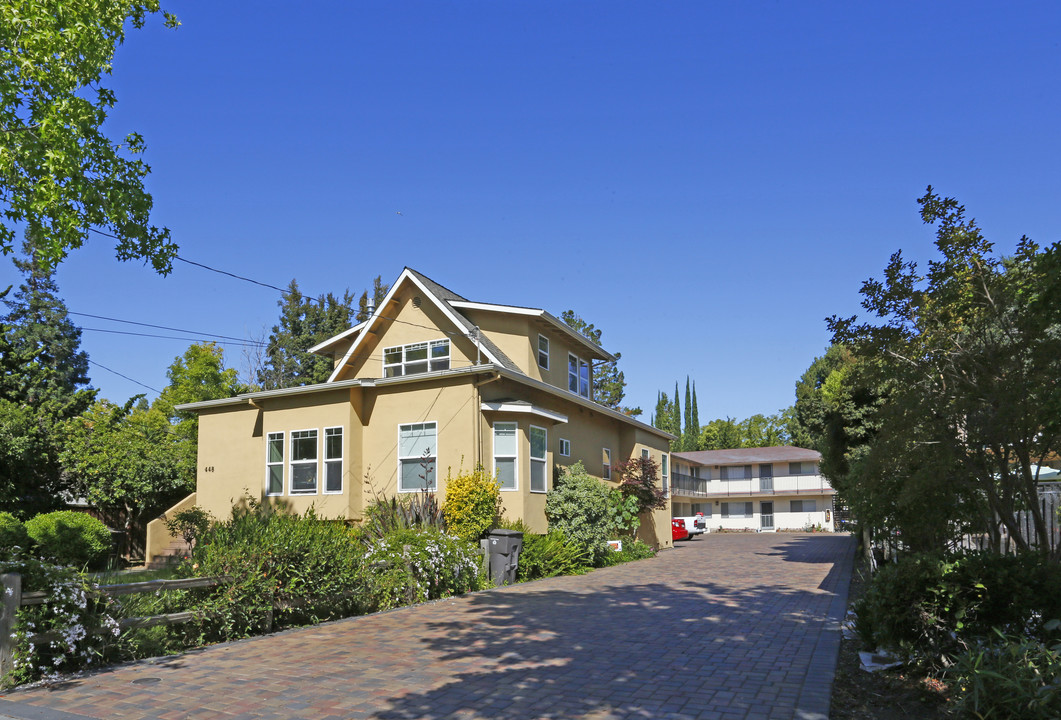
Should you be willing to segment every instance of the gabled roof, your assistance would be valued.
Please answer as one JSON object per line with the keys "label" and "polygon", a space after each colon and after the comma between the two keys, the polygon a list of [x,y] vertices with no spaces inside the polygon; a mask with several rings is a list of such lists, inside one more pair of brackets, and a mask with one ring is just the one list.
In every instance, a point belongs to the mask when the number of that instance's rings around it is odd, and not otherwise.
{"label": "gabled roof", "polygon": [[822,455],[814,450],[790,446],[772,446],[774,447],[728,449],[684,452],[678,452],[672,453],[675,459],[687,461],[702,465],[722,465],[779,462],[820,461]]}
{"label": "gabled roof", "polygon": [[529,316],[538,318],[568,337],[586,350],[588,355],[610,362],[615,361],[615,356],[605,350],[545,310],[535,308],[458,300],[450,302],[451,306],[459,310],[475,310]]}
{"label": "gabled roof", "polygon": [[355,334],[364,328],[367,323],[363,322],[354,326],[343,332],[331,337],[316,345],[307,349],[307,352],[318,354],[324,354],[328,348]]}

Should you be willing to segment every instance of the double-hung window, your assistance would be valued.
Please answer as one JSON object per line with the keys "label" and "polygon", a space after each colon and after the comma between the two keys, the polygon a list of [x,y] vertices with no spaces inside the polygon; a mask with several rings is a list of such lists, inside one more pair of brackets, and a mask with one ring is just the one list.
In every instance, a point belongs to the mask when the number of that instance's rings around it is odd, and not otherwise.
{"label": "double-hung window", "polygon": [[399,425],[398,457],[399,467],[399,492],[409,492],[423,490],[437,490],[436,468],[437,454],[437,425],[434,421]]}
{"label": "double-hung window", "polygon": [[664,453],[661,456],[661,471],[662,489],[665,497],[669,495],[669,458],[668,454]]}
{"label": "double-hung window", "polygon": [[572,354],[569,354],[569,390],[574,393],[589,399],[590,376],[589,369],[589,364],[585,361]]}
{"label": "double-hung window", "polygon": [[332,427],[324,429],[324,474],[325,478],[324,493],[341,493],[343,489],[343,427]]}
{"label": "double-hung window", "polygon": [[549,340],[546,336],[539,334],[538,337],[538,349],[537,362],[540,367],[547,370],[549,369],[549,363],[550,353]]}
{"label": "double-hung window", "polygon": [[266,494],[271,496],[284,494],[284,432],[270,432],[267,436],[266,481]]}
{"label": "double-hung window", "polygon": [[602,460],[603,464],[602,473],[602,479],[607,480],[611,479],[611,451],[607,448],[603,448],[603,456]]}
{"label": "double-hung window", "polygon": [[290,482],[290,494],[313,494],[317,492],[318,474],[318,432],[315,428],[310,430],[291,431]]}
{"label": "double-hung window", "polygon": [[535,492],[547,492],[547,429],[531,425],[530,430],[530,491]]}
{"label": "double-hung window", "polygon": [[449,369],[450,365],[450,341],[446,339],[427,342],[421,342],[385,348],[383,352],[383,377],[396,377]]}
{"label": "double-hung window", "polygon": [[495,422],[493,426],[494,446],[494,472],[502,490],[514,490],[518,489],[517,480],[518,456],[518,427],[516,422]]}

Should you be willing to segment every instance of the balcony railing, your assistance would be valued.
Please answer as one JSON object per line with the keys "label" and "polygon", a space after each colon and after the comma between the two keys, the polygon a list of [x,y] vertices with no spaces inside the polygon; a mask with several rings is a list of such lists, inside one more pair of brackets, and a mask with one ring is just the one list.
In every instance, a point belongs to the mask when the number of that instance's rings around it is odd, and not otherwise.
{"label": "balcony railing", "polygon": [[674,472],[671,479],[671,491],[673,496],[710,498],[740,496],[820,494],[834,494],[834,490],[822,475],[777,475],[765,478],[758,477],[735,480],[727,480],[698,478]]}

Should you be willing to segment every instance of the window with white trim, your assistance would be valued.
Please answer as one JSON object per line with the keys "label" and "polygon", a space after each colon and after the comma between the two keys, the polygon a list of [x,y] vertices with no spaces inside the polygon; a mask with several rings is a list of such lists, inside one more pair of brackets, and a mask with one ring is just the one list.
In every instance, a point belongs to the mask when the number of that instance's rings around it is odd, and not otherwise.
{"label": "window with white trim", "polygon": [[267,434],[266,483],[266,494],[270,496],[282,495],[284,490],[284,432],[271,432]]}
{"label": "window with white trim", "polygon": [[493,426],[494,448],[494,472],[502,490],[517,490],[518,446],[518,428],[516,422],[495,422]]}
{"label": "window with white trim", "polygon": [[571,448],[570,441],[563,438],[559,438],[559,455],[563,457],[570,457],[571,452]]}
{"label": "window with white trim", "polygon": [[426,489],[432,491],[437,489],[436,463],[437,459],[437,425],[434,421],[399,425],[398,456],[398,492],[412,492]]}
{"label": "window with white trim", "polygon": [[816,512],[816,500],[792,500],[790,503],[790,508],[791,512]]}
{"label": "window with white trim", "polygon": [[530,492],[547,492],[547,429],[531,425],[530,429]]}
{"label": "window with white trim", "polygon": [[450,365],[450,341],[446,339],[422,342],[384,348],[383,355],[383,376],[389,378],[449,369]]}
{"label": "window with white trim", "polygon": [[669,458],[668,454],[664,453],[661,456],[661,464],[660,462],[661,471],[662,489],[665,497],[669,495]]}
{"label": "window with white trim", "polygon": [[343,492],[343,427],[338,427],[324,428],[324,494],[336,494]]}
{"label": "window with white trim", "polygon": [[318,432],[315,428],[309,430],[293,431],[289,434],[291,439],[290,472],[290,494],[313,494],[317,493],[318,475]]}
{"label": "window with white trim", "polygon": [[537,362],[540,367],[547,370],[549,369],[549,363],[550,353],[549,340],[546,336],[539,334],[538,337],[538,355]]}
{"label": "window with white trim", "polygon": [[649,459],[650,457],[650,451],[647,449],[643,448],[641,451],[641,455],[643,459]]}
{"label": "window with white trim", "polygon": [[607,448],[603,448],[603,458],[602,479],[607,480],[611,479],[611,451]]}
{"label": "window with white trim", "polygon": [[590,378],[588,363],[575,355],[569,353],[569,391],[589,399]]}

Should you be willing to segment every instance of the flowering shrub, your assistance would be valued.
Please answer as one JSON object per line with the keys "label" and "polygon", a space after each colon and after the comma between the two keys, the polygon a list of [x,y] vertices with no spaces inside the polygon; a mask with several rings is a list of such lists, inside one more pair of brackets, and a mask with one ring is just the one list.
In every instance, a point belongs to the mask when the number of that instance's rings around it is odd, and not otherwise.
{"label": "flowering shrub", "polygon": [[341,522],[319,519],[312,508],[302,515],[270,509],[250,500],[245,507],[236,507],[230,520],[214,524],[199,538],[190,558],[178,570],[184,576],[229,576],[233,581],[217,588],[189,593],[199,618],[198,641],[227,640],[278,627],[317,622],[355,614],[358,572],[363,552],[358,533]]}
{"label": "flowering shrub", "polygon": [[481,574],[481,554],[475,545],[432,528],[426,528],[396,530],[370,545],[362,567],[363,585],[362,605],[365,611],[377,611],[477,590],[485,586],[485,579]]}
{"label": "flowering shrub", "polygon": [[50,598],[46,604],[21,607],[18,611],[15,632],[14,671],[0,680],[0,684],[18,684],[40,679],[56,679],[59,673],[82,669],[98,660],[106,647],[119,633],[118,622],[109,614],[107,599],[98,593],[95,586],[85,575],[74,568],[55,565],[29,557],[16,555],[13,560],[0,561],[0,573],[19,573],[22,577],[22,592],[44,591]]}
{"label": "flowering shrub", "polygon": [[459,472],[456,477],[446,477],[446,498],[443,509],[449,532],[468,541],[477,541],[488,530],[496,524],[500,516],[500,483],[479,464],[472,472]]}

